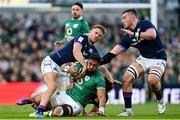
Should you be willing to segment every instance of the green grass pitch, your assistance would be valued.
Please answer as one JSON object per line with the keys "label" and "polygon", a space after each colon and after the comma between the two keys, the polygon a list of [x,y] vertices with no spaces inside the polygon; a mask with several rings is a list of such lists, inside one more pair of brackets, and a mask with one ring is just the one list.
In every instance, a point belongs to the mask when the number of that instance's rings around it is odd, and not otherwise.
{"label": "green grass pitch", "polygon": [[[155,102],[151,103],[150,103],[135,105],[133,105],[133,110],[135,115],[131,117],[118,117],[117,114],[119,114],[123,109],[123,105],[107,105],[106,108],[106,112],[105,110],[106,117],[101,116],[89,117],[80,115],[75,117],[57,117],[45,118],[44,120],[48,119],[49,120],[59,119],[63,120],[63,119],[67,120],[78,119],[76,120],[83,119],[89,119],[87,120],[96,119],[100,119],[107,120],[118,119],[122,120],[127,119],[132,119],[130,120],[137,119],[135,120],[142,119],[155,120],[155,119],[159,120],[166,119],[176,119],[180,120],[180,104],[167,104],[167,109],[165,114],[159,115],[157,113],[157,106]],[[34,119],[28,117],[29,113],[34,112],[34,110],[28,105],[24,106],[0,106],[0,120],[4,119],[5,120],[11,119],[16,120],[24,119],[25,120],[37,120],[36,118],[32,118]],[[88,106],[88,108],[86,109],[88,109],[92,106]]]}

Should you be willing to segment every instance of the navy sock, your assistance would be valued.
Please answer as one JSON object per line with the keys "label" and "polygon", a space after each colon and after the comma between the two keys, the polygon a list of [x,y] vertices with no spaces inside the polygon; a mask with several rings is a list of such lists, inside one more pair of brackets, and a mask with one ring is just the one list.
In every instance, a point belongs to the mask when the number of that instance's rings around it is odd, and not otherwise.
{"label": "navy sock", "polygon": [[125,108],[132,108],[132,104],[131,100],[132,96],[132,92],[123,92],[123,95],[125,104]]}
{"label": "navy sock", "polygon": [[154,92],[156,96],[157,100],[161,100],[162,98],[162,96],[161,91],[157,91],[159,92],[154,91]]}

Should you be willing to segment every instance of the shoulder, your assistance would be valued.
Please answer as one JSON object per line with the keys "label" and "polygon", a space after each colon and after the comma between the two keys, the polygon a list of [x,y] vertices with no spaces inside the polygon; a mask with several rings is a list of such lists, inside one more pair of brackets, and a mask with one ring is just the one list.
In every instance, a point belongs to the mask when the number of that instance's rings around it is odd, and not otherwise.
{"label": "shoulder", "polygon": [[140,26],[148,28],[156,28],[154,26],[150,21],[146,20],[140,20]]}
{"label": "shoulder", "polygon": [[83,42],[83,41],[87,41],[88,37],[87,35],[81,34],[77,36],[74,38],[74,41]]}
{"label": "shoulder", "polygon": [[96,78],[98,78],[98,80],[102,80],[105,81],[102,73],[98,70],[96,70],[94,76]]}
{"label": "shoulder", "polygon": [[83,23],[87,23],[88,25],[88,23],[85,19],[81,19],[82,24]]}

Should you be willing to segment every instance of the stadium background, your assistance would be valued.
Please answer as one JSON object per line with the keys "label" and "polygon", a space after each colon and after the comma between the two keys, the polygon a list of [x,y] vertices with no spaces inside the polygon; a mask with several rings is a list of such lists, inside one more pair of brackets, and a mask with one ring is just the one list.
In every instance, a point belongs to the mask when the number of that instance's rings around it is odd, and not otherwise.
{"label": "stadium background", "polygon": [[[112,3],[116,4],[123,3],[150,3],[151,0],[0,0],[0,92],[0,104],[15,104],[15,99],[21,97],[26,97],[34,91],[42,79],[40,72],[40,65],[42,60],[48,53],[54,49],[54,42],[63,38],[64,23],[70,16],[70,7],[75,1],[79,1],[85,3],[93,3],[97,4],[104,3]],[[164,90],[163,93],[165,97],[165,101],[169,103],[180,104],[180,26],[180,15],[179,8],[180,0],[157,0],[158,11],[157,14],[158,18],[157,25],[161,38],[168,54],[168,64],[162,81]],[[122,35],[120,29],[122,26],[119,18],[123,8],[119,9],[111,9],[85,8],[84,17],[88,22],[91,27],[95,24],[102,24],[107,28],[108,32],[106,38],[97,45],[102,56],[118,42]],[[121,80],[125,69],[138,55],[138,51],[134,49],[129,49],[126,53],[119,56],[115,59],[107,66],[113,76],[114,79]],[[156,100],[152,94],[146,82],[146,75],[140,80],[133,82],[134,90],[133,103],[142,103]],[[121,94],[121,86],[115,86],[115,89],[110,94],[110,99],[109,103],[116,104],[122,104],[123,100]],[[150,9],[137,9],[140,18],[150,20],[151,16],[150,13]]]}

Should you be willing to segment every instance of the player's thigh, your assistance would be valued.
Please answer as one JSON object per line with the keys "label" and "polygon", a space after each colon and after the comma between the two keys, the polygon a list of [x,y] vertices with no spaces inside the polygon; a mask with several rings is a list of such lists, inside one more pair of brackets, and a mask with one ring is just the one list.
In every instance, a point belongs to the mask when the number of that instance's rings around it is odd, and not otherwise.
{"label": "player's thigh", "polygon": [[48,55],[47,58],[46,56],[42,62],[41,66],[41,70],[43,77],[43,78],[47,85],[48,83],[48,85],[55,82],[57,78],[58,72],[59,67],[58,66]]}
{"label": "player's thigh", "polygon": [[130,81],[138,78],[143,75],[141,74],[144,74],[144,70],[142,66],[138,63],[135,61],[127,68],[127,69],[123,78],[123,80],[129,80]]}

